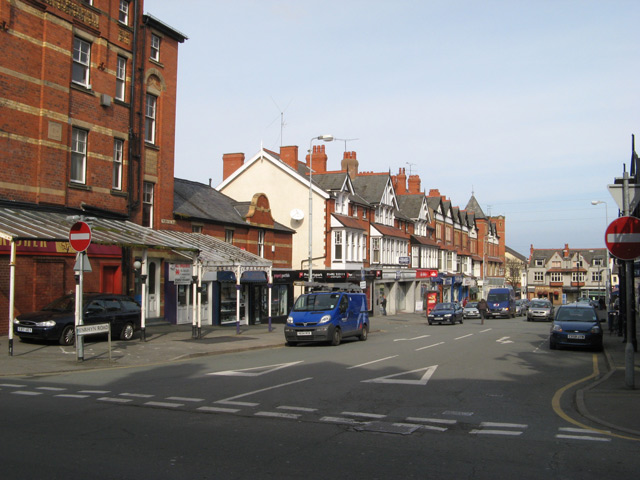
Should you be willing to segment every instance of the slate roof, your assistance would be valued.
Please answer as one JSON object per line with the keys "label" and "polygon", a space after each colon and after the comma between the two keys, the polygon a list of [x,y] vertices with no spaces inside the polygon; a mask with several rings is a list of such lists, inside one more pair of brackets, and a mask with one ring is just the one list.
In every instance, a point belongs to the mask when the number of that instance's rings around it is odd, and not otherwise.
{"label": "slate roof", "polygon": [[474,213],[476,218],[480,219],[484,219],[487,218],[483,211],[473,193],[465,209],[466,210]]}
{"label": "slate roof", "polygon": [[[208,222],[247,227],[251,225],[245,219],[252,202],[239,202],[209,186],[198,182],[176,178],[174,178],[174,215],[182,217],[196,219]],[[277,222],[274,222],[274,230],[293,232],[295,231]]]}
{"label": "slate roof", "polygon": [[398,203],[401,211],[406,214],[409,218],[414,219],[418,219],[419,217],[423,202],[425,197],[423,193],[419,194],[399,195],[398,198]]}

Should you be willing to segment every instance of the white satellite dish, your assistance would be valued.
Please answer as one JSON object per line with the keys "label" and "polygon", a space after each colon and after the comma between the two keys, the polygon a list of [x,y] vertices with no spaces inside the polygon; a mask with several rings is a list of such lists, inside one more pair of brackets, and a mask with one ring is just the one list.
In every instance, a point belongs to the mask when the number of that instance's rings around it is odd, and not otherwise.
{"label": "white satellite dish", "polygon": [[304,212],[300,209],[296,208],[291,210],[290,215],[292,219],[298,221],[303,219],[304,217]]}

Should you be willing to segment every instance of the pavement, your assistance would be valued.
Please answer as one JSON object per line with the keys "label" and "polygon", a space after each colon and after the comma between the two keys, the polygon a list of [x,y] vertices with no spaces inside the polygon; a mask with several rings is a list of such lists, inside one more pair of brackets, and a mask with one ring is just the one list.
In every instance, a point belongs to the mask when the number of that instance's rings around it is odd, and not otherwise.
{"label": "pavement", "polygon": [[[232,326],[202,326],[200,338],[194,340],[192,325],[174,325],[161,321],[153,321],[147,324],[144,342],[139,334],[131,341],[111,341],[111,353],[107,340],[95,341],[90,337],[85,337],[84,360],[78,360],[75,348],[51,344],[22,342],[16,337],[13,343],[13,355],[9,355],[8,336],[0,337],[0,377],[40,376],[50,374],[108,368],[141,367],[188,360],[193,358],[259,349],[284,347],[283,324]],[[626,345],[621,337],[607,332],[606,323],[603,323],[605,369],[581,384],[574,391],[576,408],[580,414],[603,429],[625,437],[640,440],[640,353],[634,352],[633,388],[627,387],[627,360]],[[385,317],[385,321],[424,322],[424,316],[417,314],[398,314]]]}

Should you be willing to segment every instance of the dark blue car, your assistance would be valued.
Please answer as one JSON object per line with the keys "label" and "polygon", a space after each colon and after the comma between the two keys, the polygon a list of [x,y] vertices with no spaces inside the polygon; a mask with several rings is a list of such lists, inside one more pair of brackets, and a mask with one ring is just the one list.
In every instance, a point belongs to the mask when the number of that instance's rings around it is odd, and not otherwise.
{"label": "dark blue car", "polygon": [[444,303],[438,303],[429,313],[427,317],[429,326],[435,323],[441,323],[445,322],[453,324],[459,321],[462,325],[463,321],[463,308],[458,303],[450,302],[446,302]]}
{"label": "dark blue car", "polygon": [[550,348],[555,349],[559,347],[586,347],[601,351],[603,347],[603,333],[595,308],[585,303],[576,303],[567,305],[560,306],[556,311],[555,317],[551,327],[550,340]]}

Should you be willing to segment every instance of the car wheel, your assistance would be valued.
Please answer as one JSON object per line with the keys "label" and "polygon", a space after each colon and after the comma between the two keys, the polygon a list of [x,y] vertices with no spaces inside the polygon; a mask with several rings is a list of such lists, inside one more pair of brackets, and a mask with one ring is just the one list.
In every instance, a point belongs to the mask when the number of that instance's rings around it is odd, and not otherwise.
{"label": "car wheel", "polygon": [[460,324],[463,324],[463,318],[465,317],[461,317],[460,320]]}
{"label": "car wheel", "polygon": [[292,347],[297,346],[297,342],[293,341],[286,341],[286,345]]}
{"label": "car wheel", "polygon": [[69,346],[74,344],[75,338],[75,330],[73,325],[68,325],[64,327],[64,328],[59,339],[60,346],[61,345]]}
{"label": "car wheel", "polygon": [[340,344],[342,336],[341,334],[341,330],[339,328],[335,328],[332,334],[331,343],[332,346],[337,346]]}
{"label": "car wheel", "polygon": [[432,321],[429,320],[428,323],[428,325],[432,325]]}
{"label": "car wheel", "polygon": [[123,340],[127,341],[132,339],[134,334],[134,328],[133,324],[128,322],[123,327],[120,334],[120,339]]}
{"label": "car wheel", "polygon": [[369,328],[368,324],[363,324],[362,330],[360,335],[359,337],[360,341],[366,341],[368,337],[368,332]]}

